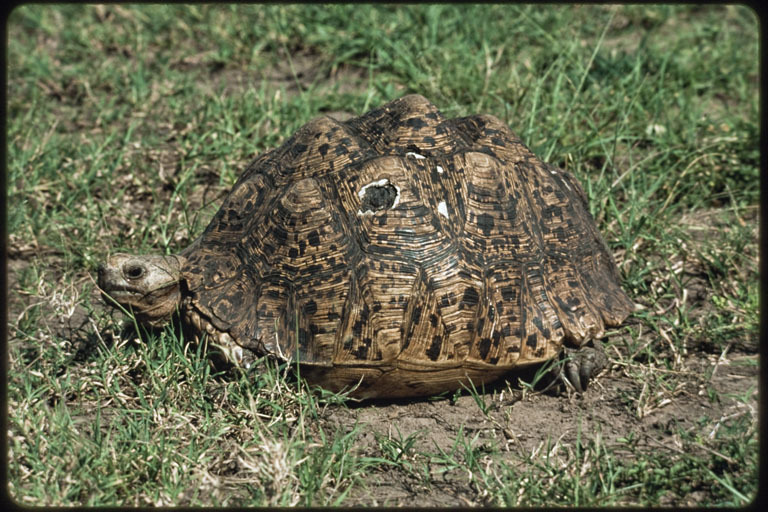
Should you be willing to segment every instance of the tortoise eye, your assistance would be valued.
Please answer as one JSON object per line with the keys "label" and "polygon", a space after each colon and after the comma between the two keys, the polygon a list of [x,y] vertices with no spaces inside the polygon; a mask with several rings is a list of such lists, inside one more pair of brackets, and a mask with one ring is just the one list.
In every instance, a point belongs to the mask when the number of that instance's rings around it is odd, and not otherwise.
{"label": "tortoise eye", "polygon": [[137,279],[141,278],[144,274],[145,270],[143,266],[135,264],[126,266],[123,270],[125,276],[129,279]]}

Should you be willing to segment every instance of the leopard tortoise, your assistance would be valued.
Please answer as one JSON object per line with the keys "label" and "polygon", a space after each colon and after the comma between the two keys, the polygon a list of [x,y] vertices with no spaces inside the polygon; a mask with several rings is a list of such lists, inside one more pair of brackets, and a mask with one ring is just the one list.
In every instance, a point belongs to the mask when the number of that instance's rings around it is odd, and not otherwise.
{"label": "leopard tortoise", "polygon": [[300,372],[309,382],[334,391],[354,388],[352,396],[389,398],[428,395],[493,381],[513,369],[547,361],[569,349],[574,356],[563,374],[580,391],[599,368],[600,357],[577,357],[591,349],[586,343],[604,336],[604,327],[621,324],[634,307],[620,287],[617,268],[589,213],[585,193],[571,174],[539,160],[500,120],[485,114],[447,120],[424,96],[408,95],[345,123],[323,116],[306,124],[280,147],[263,153],[247,167],[202,235],[177,256],[113,254],[98,270],[100,289],[144,323],[157,327],[176,315],[200,339],[207,338],[230,363],[247,366],[260,355],[301,363]]}

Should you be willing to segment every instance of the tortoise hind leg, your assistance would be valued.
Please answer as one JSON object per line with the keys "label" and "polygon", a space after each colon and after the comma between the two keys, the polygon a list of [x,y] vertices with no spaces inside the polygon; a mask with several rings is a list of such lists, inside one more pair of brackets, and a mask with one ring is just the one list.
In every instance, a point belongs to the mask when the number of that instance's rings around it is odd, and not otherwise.
{"label": "tortoise hind leg", "polygon": [[587,390],[588,383],[604,369],[608,366],[608,358],[600,341],[594,338],[591,346],[585,345],[578,348],[565,347],[560,356],[563,358],[562,364],[558,365],[558,374],[559,378],[567,387],[571,387],[579,393],[583,393]]}

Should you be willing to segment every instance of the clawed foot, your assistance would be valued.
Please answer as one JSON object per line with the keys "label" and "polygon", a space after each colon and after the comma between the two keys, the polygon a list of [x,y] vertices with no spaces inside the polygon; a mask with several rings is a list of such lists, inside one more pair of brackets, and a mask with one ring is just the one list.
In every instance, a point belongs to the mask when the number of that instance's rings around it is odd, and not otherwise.
{"label": "clawed foot", "polygon": [[608,366],[608,358],[605,353],[602,344],[597,340],[592,340],[592,346],[583,346],[579,348],[570,348],[566,347],[563,351],[561,356],[563,360],[559,367],[559,378],[566,386],[575,389],[578,393],[582,393],[586,391],[589,381],[593,378]]}
{"label": "clawed foot", "polygon": [[216,365],[222,368],[232,367],[247,370],[259,359],[254,352],[243,347],[234,342],[228,335],[221,335],[219,339],[209,338],[209,345],[212,350],[209,355]]}

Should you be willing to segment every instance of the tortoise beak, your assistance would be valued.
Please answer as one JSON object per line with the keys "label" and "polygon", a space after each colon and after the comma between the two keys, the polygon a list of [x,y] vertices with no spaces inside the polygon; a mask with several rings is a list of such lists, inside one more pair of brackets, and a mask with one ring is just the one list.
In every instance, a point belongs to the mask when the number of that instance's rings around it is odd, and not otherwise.
{"label": "tortoise beak", "polygon": [[115,288],[109,284],[114,283],[115,279],[113,275],[115,271],[103,263],[97,267],[97,283],[102,300],[109,305],[115,305],[115,298],[110,293],[110,288]]}

